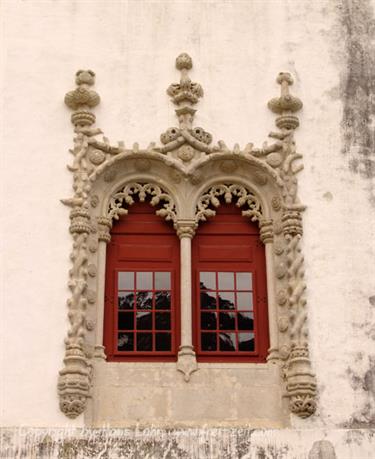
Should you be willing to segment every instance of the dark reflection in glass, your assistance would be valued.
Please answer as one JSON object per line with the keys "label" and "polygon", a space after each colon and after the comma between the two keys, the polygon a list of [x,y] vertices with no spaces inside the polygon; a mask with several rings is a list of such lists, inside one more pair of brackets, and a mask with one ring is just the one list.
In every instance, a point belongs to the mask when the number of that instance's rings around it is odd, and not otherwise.
{"label": "dark reflection in glass", "polygon": [[155,313],[155,328],[158,330],[170,330],[171,328],[170,313]]}
{"label": "dark reflection in glass", "polygon": [[123,293],[118,293],[118,308],[121,309],[133,309],[134,307],[134,295],[133,293],[121,292]]}
{"label": "dark reflection in glass", "polygon": [[234,309],[234,293],[232,292],[219,292],[219,308],[222,309]]}
{"label": "dark reflection in glass", "polygon": [[156,351],[170,351],[171,349],[171,334],[169,333],[156,333],[155,339],[156,341],[155,343]]}
{"label": "dark reflection in glass", "polygon": [[151,309],[152,307],[152,293],[150,292],[137,292],[136,297],[137,308],[140,309]]}
{"label": "dark reflection in glass", "polygon": [[152,349],[152,334],[150,333],[137,333],[136,342],[137,340],[137,350],[140,351],[151,351]]}
{"label": "dark reflection in glass", "polygon": [[238,329],[241,330],[253,330],[254,328],[253,313],[248,312],[250,313],[238,313]]}
{"label": "dark reflection in glass", "polygon": [[252,293],[250,292],[240,292],[242,293],[237,293],[237,309],[240,310],[252,310],[253,308]]}
{"label": "dark reflection in glass", "polygon": [[235,351],[236,347],[236,337],[235,333],[220,333],[219,336],[219,343],[220,351]]}
{"label": "dark reflection in glass", "polygon": [[117,349],[120,351],[130,351],[134,350],[134,334],[132,333],[119,333],[118,336],[118,342]]}
{"label": "dark reflection in glass", "polygon": [[202,311],[201,316],[201,328],[205,330],[212,330],[217,328],[217,313],[215,312],[211,312],[207,313]]}
{"label": "dark reflection in glass", "polygon": [[152,313],[150,312],[137,312],[136,315],[137,329],[140,330],[151,330],[152,328]]}
{"label": "dark reflection in glass", "polygon": [[218,275],[218,290],[234,290],[234,273],[232,272],[219,272]]}
{"label": "dark reflection in glass", "polygon": [[155,289],[165,290],[169,290],[171,285],[170,278],[170,272],[155,272]]}
{"label": "dark reflection in glass", "polygon": [[201,333],[201,342],[202,350],[205,351],[216,351],[217,349],[216,337],[216,333]]}
{"label": "dark reflection in glass", "polygon": [[239,333],[238,337],[239,341],[239,350],[242,351],[254,351],[255,347],[254,340],[254,333]]}
{"label": "dark reflection in glass", "polygon": [[243,272],[241,273],[236,273],[236,281],[237,285],[236,286],[237,290],[252,290],[252,273],[248,272]]}
{"label": "dark reflection in glass", "polygon": [[219,328],[222,330],[235,330],[235,313],[226,313],[220,312],[219,315]]}
{"label": "dark reflection in glass", "polygon": [[155,309],[170,309],[171,301],[171,296],[170,292],[165,292],[157,291],[155,294]]}
{"label": "dark reflection in glass", "polygon": [[127,330],[133,330],[134,328],[134,313],[123,312],[119,312],[118,315],[118,329]]}
{"label": "dark reflection in glass", "polygon": [[121,290],[133,290],[134,288],[134,272],[119,272],[118,275],[118,289]]}
{"label": "dark reflection in glass", "polygon": [[211,290],[215,290],[216,288],[216,276],[215,272],[201,272],[200,275],[200,288],[202,289]]}
{"label": "dark reflection in glass", "polygon": [[137,272],[136,275],[136,286],[137,290],[150,290],[153,288],[152,283],[152,272]]}
{"label": "dark reflection in glass", "polygon": [[214,294],[210,294],[206,292],[201,292],[200,297],[201,305],[201,309],[216,309],[216,295]]}

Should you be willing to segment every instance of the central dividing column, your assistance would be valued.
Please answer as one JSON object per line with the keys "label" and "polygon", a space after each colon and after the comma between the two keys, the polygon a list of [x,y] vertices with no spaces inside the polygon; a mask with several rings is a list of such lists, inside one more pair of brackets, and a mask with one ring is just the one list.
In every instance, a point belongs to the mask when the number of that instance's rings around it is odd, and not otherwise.
{"label": "central dividing column", "polygon": [[268,351],[267,361],[274,363],[278,362],[279,358],[278,330],[277,317],[277,309],[275,296],[274,273],[274,258],[273,243],[274,237],[273,224],[272,220],[263,219],[259,222],[260,230],[260,237],[265,247],[267,278],[268,313],[270,342],[270,347]]}
{"label": "central dividing column", "polygon": [[181,300],[181,343],[178,354],[177,369],[183,373],[185,381],[188,382],[192,373],[198,370],[196,358],[192,341],[192,284],[191,247],[191,241],[194,235],[197,225],[194,220],[178,220],[176,224],[177,235],[180,237],[180,272],[181,286],[180,290]]}

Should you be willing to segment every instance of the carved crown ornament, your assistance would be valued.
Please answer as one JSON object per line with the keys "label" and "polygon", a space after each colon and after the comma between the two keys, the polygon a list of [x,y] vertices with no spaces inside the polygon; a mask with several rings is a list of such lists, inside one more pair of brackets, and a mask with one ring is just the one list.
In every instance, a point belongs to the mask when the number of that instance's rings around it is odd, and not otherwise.
{"label": "carved crown ornament", "polygon": [[[73,161],[68,167],[73,176],[73,195],[61,201],[70,208],[70,230],[73,240],[68,285],[71,293],[67,303],[69,327],[65,343],[64,367],[60,372],[58,387],[61,410],[69,417],[73,418],[84,412],[88,400],[91,396],[94,362],[105,358],[105,350],[102,345],[104,273],[106,243],[110,241],[113,220],[128,212],[128,208],[137,200],[150,202],[160,216],[173,224],[180,238],[192,238],[199,223],[215,215],[215,209],[223,202],[232,202],[242,210],[243,217],[259,223],[261,238],[266,247],[267,275],[271,345],[267,361],[280,365],[285,395],[288,399],[291,412],[303,418],[312,415],[316,408],[316,381],[311,367],[308,346],[303,254],[301,248],[303,207],[297,197],[297,174],[303,167],[300,161],[302,157],[296,150],[294,132],[300,123],[295,113],[302,108],[302,101],[289,93],[293,80],[289,73],[280,73],[276,81],[281,87],[281,95],[268,103],[269,109],[277,115],[276,124],[278,130],[269,134],[272,142],[256,149],[250,142],[243,149],[237,144],[231,149],[221,140],[213,144],[212,135],[200,127],[193,126],[196,105],[203,94],[202,85],[191,81],[188,73],[193,64],[189,54],[183,53],[176,58],[176,67],[181,73],[180,82],[170,85],[167,91],[176,107],[178,126],[169,128],[160,135],[160,143],[152,142],[145,148],[140,148],[137,143],[127,149],[122,141],[113,146],[106,137],[98,138],[102,131],[94,126],[95,116],[91,110],[101,102],[99,96],[92,88],[95,82],[95,73],[90,70],[79,70],[76,75],[76,88],[65,95],[65,103],[73,112],[71,118],[74,129]],[[183,371],[186,381],[197,368],[192,345],[186,345],[179,355],[178,370]]]}

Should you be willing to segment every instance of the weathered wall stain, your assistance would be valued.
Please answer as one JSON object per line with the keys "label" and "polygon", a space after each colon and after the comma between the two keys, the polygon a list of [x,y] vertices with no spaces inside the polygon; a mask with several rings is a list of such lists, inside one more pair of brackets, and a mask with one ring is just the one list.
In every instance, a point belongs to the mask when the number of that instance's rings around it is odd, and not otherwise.
{"label": "weathered wall stain", "polygon": [[315,441],[309,453],[308,458],[309,459],[337,459],[336,453],[334,448],[331,442],[327,440],[325,440]]}
{"label": "weathered wall stain", "polygon": [[[342,84],[344,108],[342,121],[343,137],[343,152],[347,156],[350,170],[368,180],[375,178],[375,55],[372,43],[375,38],[375,23],[373,9],[369,0],[343,0],[338,7],[342,29],[342,38],[345,42],[346,52],[346,70],[342,76]],[[374,183],[370,184],[371,201],[375,207],[375,196]]]}
{"label": "weathered wall stain", "polygon": [[[344,427],[357,428],[371,428],[375,427],[375,355],[370,355],[368,358],[367,365],[364,371],[354,370],[350,368],[346,371],[351,381],[351,385],[354,391],[354,392],[361,393],[361,392],[365,394],[364,400],[361,404],[359,409],[353,414],[349,422],[345,423]],[[360,360],[362,360],[362,356]]]}

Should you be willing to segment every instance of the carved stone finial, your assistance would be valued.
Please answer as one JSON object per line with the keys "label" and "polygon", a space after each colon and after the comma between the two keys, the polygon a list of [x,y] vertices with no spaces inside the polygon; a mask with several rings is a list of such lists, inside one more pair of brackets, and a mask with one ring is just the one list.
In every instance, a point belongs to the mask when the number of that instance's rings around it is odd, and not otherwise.
{"label": "carved stone finial", "polygon": [[76,84],[79,86],[74,90],[67,93],[64,100],[66,105],[75,111],[72,115],[71,120],[74,125],[82,127],[87,126],[91,126],[95,121],[95,115],[88,110],[98,105],[100,101],[100,97],[97,93],[89,88],[91,86],[95,83],[95,73],[90,70],[79,70],[76,74]]}
{"label": "carved stone finial", "polygon": [[281,129],[296,129],[299,125],[299,118],[291,113],[294,113],[301,109],[303,105],[300,99],[290,94],[289,90],[289,86],[293,84],[293,79],[290,73],[286,72],[280,72],[276,80],[281,86],[281,93],[280,97],[271,99],[268,103],[268,106],[271,111],[282,116],[277,117],[275,122],[277,127]]}
{"label": "carved stone finial", "polygon": [[176,59],[176,68],[181,71],[181,76],[180,83],[175,84],[171,84],[167,90],[168,95],[170,95],[173,101],[178,107],[176,111],[180,124],[181,128],[191,129],[194,115],[196,110],[192,108],[192,105],[196,104],[203,95],[203,90],[200,84],[191,82],[187,72],[192,68],[193,65],[191,57],[186,53],[181,53]]}

